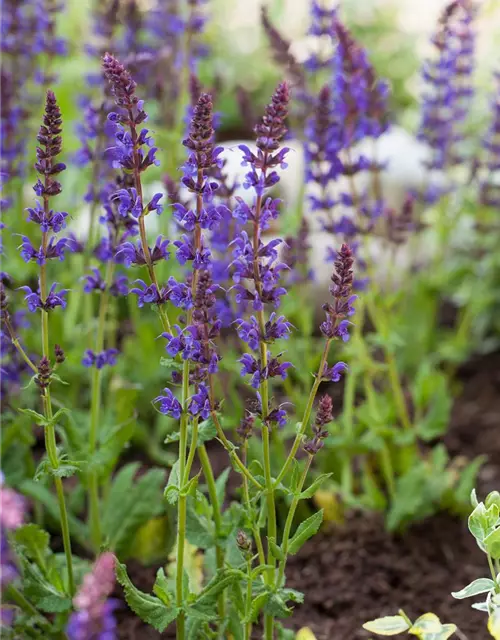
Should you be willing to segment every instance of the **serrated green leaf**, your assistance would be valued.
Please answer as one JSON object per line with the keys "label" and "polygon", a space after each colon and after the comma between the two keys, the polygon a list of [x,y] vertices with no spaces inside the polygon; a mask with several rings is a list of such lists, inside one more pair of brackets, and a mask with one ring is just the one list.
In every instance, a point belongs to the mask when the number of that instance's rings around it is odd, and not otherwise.
{"label": "serrated green leaf", "polygon": [[161,357],[160,360],[160,364],[162,367],[166,367],[167,369],[174,370],[182,371],[184,365],[173,358],[167,357]]}
{"label": "serrated green leaf", "polygon": [[60,591],[50,582],[48,581],[37,566],[33,564],[24,556],[21,548],[16,547],[17,556],[20,563],[23,581],[23,594],[37,607],[43,608],[40,603],[45,604],[52,610],[60,608],[61,611],[66,610],[66,602],[68,598],[67,594]]}
{"label": "serrated green leaf", "polygon": [[266,613],[278,618],[284,618],[289,617],[293,613],[293,609],[287,606],[286,602],[283,596],[277,593],[270,593],[269,597],[264,607],[264,610]]}
{"label": "serrated green leaf", "polygon": [[[24,480],[19,487],[21,493],[30,497],[34,500],[38,500],[45,508],[48,514],[57,522],[60,520],[59,507],[57,499],[50,490],[46,488],[43,484],[35,482],[31,480]],[[68,513],[68,520],[71,537],[79,542],[85,548],[89,548],[89,541],[88,530],[85,524],[83,523],[70,513]]]}
{"label": "serrated green leaf", "polygon": [[386,616],[366,623],[362,625],[364,629],[370,632],[380,634],[378,635],[391,636],[407,631],[410,627],[406,621],[402,616],[396,615],[398,616]]}
{"label": "serrated green leaf", "polygon": [[180,440],[180,431],[176,431],[167,435],[163,442],[165,443],[163,444],[171,444]]}
{"label": "serrated green leaf", "polygon": [[270,591],[266,591],[257,595],[253,598],[248,618],[245,618],[244,622],[255,622],[255,621],[260,613],[265,607],[270,596]]}
{"label": "serrated green leaf", "polygon": [[153,592],[166,606],[170,606],[174,600],[174,596],[169,589],[168,580],[166,576],[163,568],[161,566],[157,572],[155,582],[153,586]]}
{"label": "serrated green leaf", "polygon": [[217,430],[214,422],[211,417],[199,424],[198,431],[198,444],[200,445],[205,443],[216,438],[217,434]]}
{"label": "serrated green leaf", "polygon": [[49,595],[50,596],[45,596],[39,599],[37,603],[37,607],[43,611],[47,613],[59,613],[63,612],[68,611],[72,608],[72,600],[68,597],[64,597]]}
{"label": "serrated green leaf", "polygon": [[196,490],[198,485],[199,478],[201,471],[197,475],[193,476],[180,490],[180,495],[185,496],[189,496],[187,495],[193,496],[196,494]]}
{"label": "serrated green leaf", "polygon": [[461,590],[457,592],[452,592],[451,594],[454,598],[458,599],[462,599],[475,596],[479,594],[488,592],[496,586],[492,579],[486,578],[480,578],[475,580]]}
{"label": "serrated green leaf", "polygon": [[199,548],[206,549],[212,547],[215,543],[214,537],[212,533],[212,525],[206,517],[197,513],[193,505],[189,504],[187,509],[186,522],[186,536],[189,542]]}
{"label": "serrated green leaf", "polygon": [[219,595],[222,592],[236,581],[241,579],[245,576],[240,571],[232,569],[223,569],[218,571],[215,575],[199,594],[194,604],[189,607],[187,611],[187,615],[210,621],[217,619],[218,615],[216,606],[216,602]]}
{"label": "serrated green leaf", "polygon": [[332,473],[326,473],[320,475],[310,486],[299,494],[299,499],[307,499],[311,498],[325,481],[333,475]]}
{"label": "serrated green leaf", "polygon": [[30,417],[36,424],[40,426],[44,426],[50,422],[45,416],[31,409],[27,408],[18,408],[19,412]]}
{"label": "serrated green leaf", "polygon": [[298,552],[298,551],[306,541],[314,535],[319,529],[323,520],[323,510],[320,510],[299,525],[295,534],[289,543],[288,552],[289,554],[293,555]]}
{"label": "serrated green leaf", "polygon": [[17,528],[13,533],[13,538],[17,544],[23,547],[26,556],[37,563],[40,568],[45,569],[45,557],[49,549],[50,535],[38,525],[30,523]]}
{"label": "serrated green leaf", "polygon": [[[122,468],[114,479],[107,499],[103,509],[102,529],[108,540],[109,547],[122,557],[125,555],[133,540],[135,533],[150,519],[161,514],[163,510],[163,505],[160,498],[162,486],[164,482],[164,472],[160,469],[151,469],[134,482],[134,477],[138,469],[138,463],[132,463]],[[115,525],[120,522],[120,526]]]}
{"label": "serrated green leaf", "polygon": [[155,596],[147,594],[139,590],[133,585],[128,576],[125,565],[120,563],[116,563],[115,571],[118,582],[122,585],[127,603],[133,612],[137,614],[143,621],[148,623],[161,633],[177,618],[178,610],[174,607],[167,607],[160,599]]}

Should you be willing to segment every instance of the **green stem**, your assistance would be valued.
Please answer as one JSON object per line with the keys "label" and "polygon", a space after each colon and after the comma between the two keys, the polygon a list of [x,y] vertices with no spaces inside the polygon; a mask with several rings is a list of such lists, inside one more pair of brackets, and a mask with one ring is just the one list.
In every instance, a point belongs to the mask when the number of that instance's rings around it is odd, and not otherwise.
{"label": "green stem", "polygon": [[[353,424],[353,413],[357,380],[357,370],[353,368],[350,372],[345,383],[343,409],[343,423],[346,435],[350,445],[352,441],[353,433],[354,429]],[[346,452],[343,457],[341,476],[342,494],[348,498],[353,496],[353,471],[351,463],[351,454]]]}
{"label": "green stem", "polygon": [[[407,407],[395,357],[390,347],[384,342],[383,349],[388,370],[389,380],[392,393],[395,401],[399,419],[404,429],[411,430],[412,426]],[[380,314],[373,300],[368,296],[367,298],[368,308],[377,332],[386,339],[387,335],[383,314]]]}
{"label": "green stem", "polygon": [[[62,481],[59,476],[54,475],[54,481],[56,489],[60,515],[63,544],[67,565],[69,594],[73,596],[75,591],[72,560],[72,554],[67,511]],[[50,392],[48,386],[42,393],[44,412],[48,422],[45,428],[45,445],[50,464],[55,473],[59,468],[59,463],[55,433],[55,427],[52,421],[53,416]],[[49,335],[48,312],[42,308],[42,342],[43,356],[50,360],[49,347]],[[40,291],[41,299],[45,302],[47,298],[46,265],[42,264],[40,268]],[[42,233],[42,246],[45,253],[48,240],[47,233]],[[45,209],[48,215],[48,198],[44,198]]]}
{"label": "green stem", "polygon": [[[198,454],[207,485],[210,501],[212,507],[216,541],[216,563],[219,570],[224,569],[224,549],[222,545],[222,517],[221,506],[218,499],[216,485],[212,467],[210,461],[206,448],[203,443],[198,446]],[[221,622],[225,621],[225,593],[223,590],[218,597],[218,611]]]}
{"label": "green stem", "polygon": [[[380,460],[381,468],[390,498],[393,499],[395,492],[395,476],[390,450],[386,442],[384,440],[380,453]],[[376,402],[376,393],[371,379],[368,375],[365,379],[365,392],[369,407],[370,407],[370,414],[373,415],[378,424],[380,421],[380,414],[379,414]]]}
{"label": "green stem", "polygon": [[495,592],[498,593],[500,592],[499,586],[497,582],[497,572],[495,571],[495,567],[493,563],[493,561],[489,553],[488,552],[487,557],[488,563],[493,582],[495,583]]}
{"label": "green stem", "polygon": [[289,544],[290,533],[295,513],[300,499],[299,495],[301,492],[305,482],[313,457],[310,453],[303,471],[300,478],[298,486],[288,512],[283,534],[283,537],[281,547],[285,558],[280,562],[279,566],[277,584],[278,587],[283,583]]}
{"label": "green stem", "polygon": [[252,622],[250,618],[251,614],[252,598],[253,594],[252,573],[252,558],[251,554],[248,554],[247,561],[247,572],[248,576],[247,581],[247,587],[245,605],[245,618],[247,621],[244,627],[244,640],[251,640],[252,630]]}
{"label": "green stem", "polygon": [[224,433],[215,410],[211,410],[211,416],[215,425],[218,437],[221,442],[229,454],[231,459],[236,465],[244,476],[259,490],[263,490],[264,488],[245,466],[237,454],[234,446],[227,438]]}
{"label": "green stem", "polygon": [[[178,503],[177,547],[176,582],[176,603],[178,608],[181,608],[183,604],[183,589],[184,567],[184,554],[186,530],[187,504],[186,496],[180,495]],[[177,640],[183,640],[185,637],[185,614],[182,609],[178,615],[176,623],[176,636]]]}
{"label": "green stem", "polygon": [[[183,362],[182,393],[182,397],[181,402],[183,410],[180,423],[179,460],[179,481],[181,490],[178,502],[177,525],[176,562],[176,603],[179,610],[183,605],[184,552],[185,547],[186,531],[187,503],[187,496],[183,494],[184,481],[186,470],[186,466],[188,419],[187,408],[189,393],[189,360]],[[177,618],[176,633],[177,640],[183,640],[185,636],[185,612],[181,610]]]}
{"label": "green stem", "polygon": [[289,454],[282,469],[274,483],[275,487],[279,485],[279,484],[285,476],[296,455],[304,436],[308,426],[315,398],[322,379],[323,373],[327,360],[332,340],[328,339],[325,344],[317,374],[309,396],[307,405],[304,413],[299,432],[297,434]]}
{"label": "green stem", "polygon": [[[100,421],[100,413],[102,394],[102,370],[94,366],[92,370],[91,387],[91,409],[89,433],[89,453],[91,457],[95,452],[97,444]],[[101,532],[99,508],[99,479],[97,470],[93,469],[88,475],[89,495],[89,525],[91,541],[96,553],[101,545]],[[93,351],[97,354],[102,352],[104,348],[106,325],[110,297],[109,290],[112,284],[114,272],[114,263],[109,261],[106,268],[105,281],[105,288],[101,295],[96,339]]]}
{"label": "green stem", "polygon": [[[266,564],[265,554],[259,530],[256,524],[256,520],[252,517],[253,511],[252,505],[251,505],[248,481],[247,477],[243,474],[242,483],[244,500],[249,518],[253,536],[256,543],[259,558],[259,562],[262,566]],[[248,442],[246,439],[243,444],[243,463],[246,467],[247,460]]]}
{"label": "green stem", "polygon": [[[264,471],[266,490],[267,512],[267,537],[276,540],[277,534],[276,512],[274,496],[274,487],[271,472],[270,445],[270,438],[269,429],[267,425],[263,423],[262,432]],[[274,615],[266,613],[264,617],[265,635],[265,640],[272,640],[274,633]],[[268,572],[268,584],[273,588],[275,584],[275,566],[276,560],[269,547],[267,559],[267,562],[271,567]]]}

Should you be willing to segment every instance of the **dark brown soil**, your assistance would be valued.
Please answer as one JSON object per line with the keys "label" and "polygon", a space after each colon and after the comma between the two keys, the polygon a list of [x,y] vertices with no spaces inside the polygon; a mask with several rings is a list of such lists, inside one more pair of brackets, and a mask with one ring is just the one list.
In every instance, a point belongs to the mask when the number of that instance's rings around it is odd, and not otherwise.
{"label": "dark brown soil", "polygon": [[[298,608],[287,624],[296,629],[308,626],[319,640],[356,640],[370,637],[361,627],[363,622],[384,615],[394,614],[402,607],[411,618],[431,610],[445,622],[455,622],[462,633],[461,640],[485,640],[490,637],[485,628],[485,615],[472,609],[468,601],[455,601],[449,593],[461,588],[473,579],[488,574],[485,558],[477,548],[463,521],[448,515],[441,514],[413,527],[401,537],[386,533],[381,518],[364,514],[354,514],[341,526],[318,535],[290,560],[287,570],[288,585],[305,592],[306,603]],[[446,442],[451,454],[471,458],[484,454],[488,457],[479,477],[479,495],[500,486],[500,353],[473,360],[459,372],[461,388],[453,410],[452,423]],[[119,637],[125,640],[153,640],[161,636],[132,616],[124,608],[119,615]],[[130,562],[129,571],[135,585],[150,592],[156,568],[147,569]]]}

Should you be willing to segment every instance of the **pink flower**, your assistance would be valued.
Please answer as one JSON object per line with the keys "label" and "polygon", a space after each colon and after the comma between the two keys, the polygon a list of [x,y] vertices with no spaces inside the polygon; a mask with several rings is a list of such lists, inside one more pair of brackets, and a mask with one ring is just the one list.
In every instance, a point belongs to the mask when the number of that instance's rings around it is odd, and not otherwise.
{"label": "pink flower", "polygon": [[4,486],[3,481],[3,477],[0,477],[0,527],[7,529],[15,529],[21,526],[24,520],[25,506],[25,501],[22,496],[12,489]]}
{"label": "pink flower", "polygon": [[114,566],[115,568],[115,556],[110,552],[104,552],[97,560],[91,572],[84,576],[82,585],[78,593],[73,600],[74,605],[77,610],[86,610],[92,618],[100,616],[104,604],[107,598],[112,593],[115,582]]}

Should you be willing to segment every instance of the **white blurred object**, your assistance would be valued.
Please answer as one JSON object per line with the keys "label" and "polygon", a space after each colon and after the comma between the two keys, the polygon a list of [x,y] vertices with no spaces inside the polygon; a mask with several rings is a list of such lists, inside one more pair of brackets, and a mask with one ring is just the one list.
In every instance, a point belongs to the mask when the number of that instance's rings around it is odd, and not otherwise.
{"label": "white blurred object", "polygon": [[[375,148],[371,140],[359,145],[353,151],[354,155],[361,153],[370,159],[383,163],[385,168],[380,172],[380,183],[386,206],[399,210],[409,191],[422,189],[428,184],[429,174],[423,163],[431,158],[431,150],[398,125],[393,127],[379,139]],[[286,145],[291,149],[286,159],[288,165],[286,169],[277,169],[281,179],[278,185],[283,202],[282,208],[281,229],[285,232],[286,228],[287,212],[295,211],[303,194],[304,154],[301,142],[297,140],[287,140]],[[306,200],[304,204],[304,214],[309,223],[310,231],[309,241],[311,245],[310,260],[316,276],[315,288],[326,290],[330,282],[331,268],[329,263],[324,263],[327,248],[335,248],[335,238],[321,230],[320,216],[310,211]],[[245,189],[242,185],[248,167],[242,166],[242,153],[238,146],[244,144],[255,152],[255,141],[241,140],[223,142],[224,151],[220,156],[226,160],[224,171],[228,176],[229,184],[235,181],[239,184],[235,194],[250,204],[254,197],[253,191]],[[385,240],[372,237],[366,248],[384,279],[391,258],[388,254]],[[78,238],[87,239],[90,220],[90,212],[87,206],[71,226]],[[161,232],[166,233],[164,218],[153,213],[145,217],[148,236],[152,239]],[[396,251],[396,261],[400,276],[414,265],[406,244]],[[415,252],[421,261],[427,261],[432,255],[434,250],[428,236],[420,234],[420,245]],[[354,177],[356,189],[360,194],[370,188],[370,177],[366,171]],[[164,185],[159,181],[145,186],[145,198],[150,198],[157,192],[165,193]],[[444,174],[433,175],[433,184],[440,187],[447,186]],[[343,179],[336,182],[335,189],[347,191],[350,185]],[[190,197],[185,187],[181,192],[181,197]],[[166,206],[166,194],[163,201]]]}

